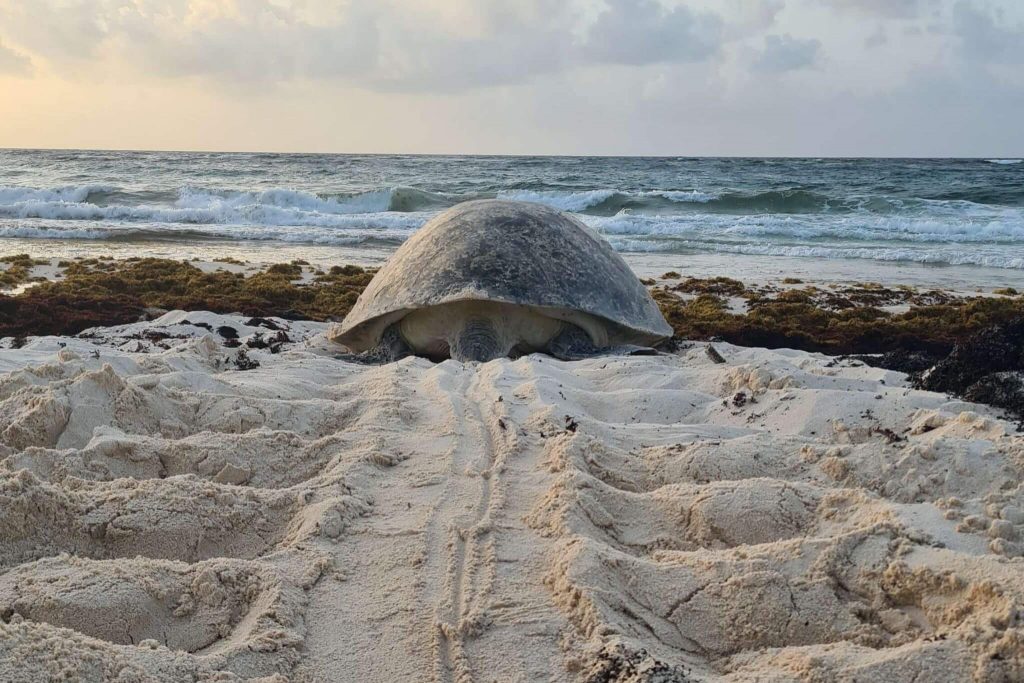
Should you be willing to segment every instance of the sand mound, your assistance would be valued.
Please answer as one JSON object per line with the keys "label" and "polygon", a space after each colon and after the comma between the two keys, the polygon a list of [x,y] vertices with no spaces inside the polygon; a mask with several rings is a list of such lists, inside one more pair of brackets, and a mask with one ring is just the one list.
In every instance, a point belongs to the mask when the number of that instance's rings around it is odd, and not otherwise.
{"label": "sand mound", "polygon": [[526,680],[641,681],[1020,680],[1024,675],[1024,438],[988,409],[905,387],[903,375],[803,353],[717,346],[727,362],[717,365],[699,346],[661,357],[603,358],[569,364],[538,356],[474,366],[410,359],[378,368],[335,361],[316,324],[257,320],[175,311],[154,322],[88,331],[76,339],[41,338],[0,354],[0,521],[0,679],[18,681],[60,679],[125,681]]}

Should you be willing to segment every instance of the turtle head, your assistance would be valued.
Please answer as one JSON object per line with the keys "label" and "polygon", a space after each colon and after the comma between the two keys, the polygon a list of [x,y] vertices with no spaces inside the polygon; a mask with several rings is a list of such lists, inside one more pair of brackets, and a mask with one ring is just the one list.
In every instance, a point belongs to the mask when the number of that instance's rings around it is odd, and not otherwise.
{"label": "turtle head", "polygon": [[463,362],[474,361],[485,362],[506,356],[510,350],[502,342],[492,320],[484,317],[472,317],[464,320],[462,326],[454,329],[449,339],[450,358]]}

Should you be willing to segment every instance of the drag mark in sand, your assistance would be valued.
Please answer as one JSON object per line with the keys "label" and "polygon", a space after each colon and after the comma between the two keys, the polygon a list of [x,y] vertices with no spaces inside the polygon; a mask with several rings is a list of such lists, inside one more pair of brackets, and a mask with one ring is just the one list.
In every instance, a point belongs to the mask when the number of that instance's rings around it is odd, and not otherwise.
{"label": "drag mark in sand", "polygon": [[[456,442],[450,453],[451,461],[448,486],[426,534],[428,558],[441,547],[446,548],[443,592],[436,597],[434,680],[466,682],[473,680],[473,670],[466,640],[479,633],[486,625],[486,599],[494,579],[495,553],[492,535],[494,515],[502,505],[501,476],[509,448],[501,425],[505,421],[491,406],[500,404],[486,388],[485,377],[489,372],[481,366],[469,365],[460,370],[461,399],[454,392],[448,394],[456,421]],[[452,520],[443,531],[439,527],[439,520]],[[448,537],[445,544],[438,543],[443,533]],[[461,514],[450,509],[464,505]],[[466,500],[476,500],[471,506],[465,506]]]}

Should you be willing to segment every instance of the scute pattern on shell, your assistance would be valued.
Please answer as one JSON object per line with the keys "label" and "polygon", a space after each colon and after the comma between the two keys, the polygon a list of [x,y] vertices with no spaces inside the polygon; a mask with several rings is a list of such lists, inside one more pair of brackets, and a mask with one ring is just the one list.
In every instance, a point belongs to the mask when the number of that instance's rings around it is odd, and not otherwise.
{"label": "scute pattern on shell", "polygon": [[385,327],[409,311],[459,300],[490,300],[557,310],[579,311],[607,320],[628,334],[635,343],[653,343],[671,335],[671,329],[650,296],[631,269],[603,238],[575,219],[549,207],[530,203],[495,200],[478,200],[460,204],[432,219],[403,244],[375,277],[346,318],[331,334],[332,339],[358,351],[374,347]]}

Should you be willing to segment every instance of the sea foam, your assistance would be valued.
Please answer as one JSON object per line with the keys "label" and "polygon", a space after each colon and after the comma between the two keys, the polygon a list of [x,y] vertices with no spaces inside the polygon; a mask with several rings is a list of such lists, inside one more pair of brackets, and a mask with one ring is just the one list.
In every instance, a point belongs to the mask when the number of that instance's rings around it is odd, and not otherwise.
{"label": "sea foam", "polygon": [[200,225],[305,226],[348,228],[388,227],[409,230],[419,227],[427,217],[423,212],[390,212],[395,190],[363,193],[347,197],[324,197],[311,193],[282,189],[271,189],[259,192],[218,191],[187,187],[181,189],[176,200],[168,204],[102,205],[89,202],[88,198],[98,192],[113,193],[119,188],[101,186],[83,186],[53,189],[0,188],[0,218],[21,219],[44,219],[52,221],[87,221],[163,223]]}
{"label": "sea foam", "polygon": [[0,186],[0,210],[4,206],[24,202],[86,202],[91,195],[112,192],[118,188],[106,185],[88,184],[89,185],[67,186],[41,189],[28,187],[6,186]]}
{"label": "sea foam", "polygon": [[903,248],[795,245],[782,245],[742,243],[733,244],[683,240],[679,241],[634,239],[612,236],[609,241],[618,251],[644,253],[678,253],[687,251],[737,254],[755,256],[774,256],[828,259],[857,259],[937,265],[971,265],[1005,269],[1024,269],[1024,257],[977,250],[915,249]]}
{"label": "sea foam", "polygon": [[502,199],[533,202],[543,204],[566,211],[578,212],[597,205],[617,195],[617,191],[613,189],[601,189],[579,192],[541,191],[521,190],[498,192],[497,198]]}

